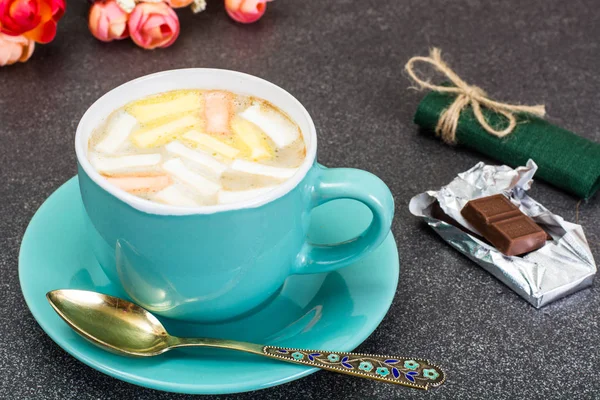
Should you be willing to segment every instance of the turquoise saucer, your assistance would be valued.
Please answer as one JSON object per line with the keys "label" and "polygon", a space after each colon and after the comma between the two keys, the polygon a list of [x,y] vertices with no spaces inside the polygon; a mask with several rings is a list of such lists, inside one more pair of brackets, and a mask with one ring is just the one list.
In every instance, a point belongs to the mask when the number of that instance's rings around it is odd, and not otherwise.
{"label": "turquoise saucer", "polygon": [[[200,349],[179,349],[154,358],[129,358],[106,352],[87,342],[68,327],[51,308],[44,296],[49,290],[63,288],[85,289],[125,297],[104,275],[83,238],[83,210],[77,179],[73,178],[51,195],[35,214],[23,238],[19,261],[19,276],[24,297],[33,315],[44,330],[56,343],[80,361],[106,374],[125,381],[154,389],[192,394],[222,394],[258,390],[298,379],[318,370],[284,363],[245,354],[224,350]],[[343,351],[353,350],[375,330],[385,315],[394,297],[398,281],[399,263],[396,245],[391,233],[382,246],[363,260],[338,271],[317,275],[291,276],[285,283],[278,294],[253,314],[227,323],[204,325],[161,319],[171,334],[184,336],[220,337],[289,347]],[[349,239],[359,233],[369,224],[370,212],[362,204],[347,200],[339,200],[317,208],[313,213],[310,237],[313,242],[330,243]],[[385,353],[384,349],[371,349],[376,353]]]}

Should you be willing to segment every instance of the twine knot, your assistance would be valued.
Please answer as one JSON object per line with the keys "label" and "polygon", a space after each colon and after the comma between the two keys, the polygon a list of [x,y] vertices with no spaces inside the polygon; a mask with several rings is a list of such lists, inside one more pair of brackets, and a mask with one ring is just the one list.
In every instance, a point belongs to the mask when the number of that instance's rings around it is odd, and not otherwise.
{"label": "twine knot", "polygon": [[464,95],[465,95],[470,98],[484,97],[487,95],[486,94],[483,90],[478,87],[474,86],[467,86],[464,90]]}
{"label": "twine knot", "polygon": [[[542,117],[546,114],[544,105],[527,106],[502,103],[491,100],[481,88],[466,83],[442,60],[440,48],[432,48],[429,57],[413,57],[407,62],[405,69],[414,82],[419,85],[419,89],[428,89],[440,92],[457,94],[454,102],[442,112],[435,130],[436,135],[441,136],[446,143],[453,144],[456,140],[456,131],[460,115],[464,108],[470,105],[477,120],[488,133],[498,137],[504,137],[513,131],[517,123],[514,113],[527,113]],[[415,73],[413,65],[418,62],[424,62],[432,65],[449,79],[454,86],[438,86],[421,79]],[[508,120],[508,126],[501,130],[496,129],[490,125],[481,110],[482,106],[502,115]]]}

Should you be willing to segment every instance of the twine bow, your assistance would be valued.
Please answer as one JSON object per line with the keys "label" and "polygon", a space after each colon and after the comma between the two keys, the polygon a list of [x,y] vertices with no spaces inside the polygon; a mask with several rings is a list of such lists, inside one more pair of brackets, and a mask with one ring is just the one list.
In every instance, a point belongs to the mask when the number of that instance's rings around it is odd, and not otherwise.
{"label": "twine bow", "polygon": [[[456,100],[441,114],[435,130],[436,135],[441,136],[446,143],[455,143],[456,131],[460,115],[464,108],[471,105],[475,117],[482,127],[489,133],[498,137],[504,137],[513,131],[517,123],[514,113],[527,113],[541,117],[545,116],[545,105],[528,106],[508,104],[491,100],[481,88],[467,84],[442,60],[440,48],[432,48],[429,57],[413,57],[407,62],[405,69],[415,83],[419,85],[421,90],[425,88],[439,92],[452,93],[456,94]],[[431,64],[451,81],[454,87],[450,87],[434,85],[417,77],[413,65],[418,62],[423,62]],[[498,130],[490,125],[481,110],[482,106],[502,115],[508,120],[508,126],[502,130]]]}

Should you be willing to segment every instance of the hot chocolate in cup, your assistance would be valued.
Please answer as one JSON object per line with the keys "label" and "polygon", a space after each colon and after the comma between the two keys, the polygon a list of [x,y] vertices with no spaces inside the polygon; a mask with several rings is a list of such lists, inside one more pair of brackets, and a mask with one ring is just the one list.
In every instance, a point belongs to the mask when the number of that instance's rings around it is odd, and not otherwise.
{"label": "hot chocolate in cup", "polygon": [[[214,69],[182,69],[153,74],[129,82],[105,94],[88,109],[79,123],[75,140],[80,188],[87,216],[89,242],[105,274],[134,301],[149,310],[165,317],[203,322],[223,321],[247,314],[272,297],[290,275],[328,272],[349,265],[377,248],[389,234],[395,204],[389,189],[380,179],[366,171],[346,168],[326,168],[316,163],[317,137],[314,124],[306,109],[288,92],[262,79],[238,72]],[[159,154],[156,150],[127,150],[129,136],[117,146],[110,140],[98,149],[100,141],[93,135],[129,104],[145,98],[175,91],[200,94],[217,93],[254,99],[263,109],[267,103],[297,127],[304,154],[295,166],[269,166],[275,160],[253,159],[250,152],[240,159],[216,156],[222,175],[244,168],[243,174],[264,173],[263,166],[293,169],[293,173],[280,175],[265,188],[243,196],[235,193],[240,187],[227,187],[204,169],[195,170],[196,153],[204,155],[211,152],[204,147],[196,148],[180,136],[159,145],[166,155],[145,160],[164,181],[152,181],[162,187],[141,193],[121,181],[117,185],[103,169],[118,167],[135,176],[126,168],[139,160],[122,160],[123,156]],[[361,201],[373,212],[373,219],[368,228],[356,238],[339,244],[316,245],[306,241],[311,209],[324,203],[341,198]],[[233,112],[221,126],[227,128],[249,107],[256,105],[248,103],[246,108]],[[246,119],[266,132],[269,128],[250,112]],[[179,203],[182,188],[188,180],[191,185],[184,194],[194,202]],[[207,121],[202,121],[195,133],[211,136]],[[122,126],[143,129],[143,123],[125,118]],[[179,192],[172,190],[156,199],[152,196],[175,184]],[[276,138],[268,135],[271,149],[278,146]],[[203,197],[204,183],[214,197]],[[98,156],[110,159],[108,165],[93,159]],[[234,148],[227,138],[212,135]],[[208,181],[185,179],[199,175]],[[151,110],[161,117],[161,107]],[[235,127],[228,134],[240,134]],[[135,187],[143,184],[134,179]],[[173,122],[167,118],[160,124]]]}

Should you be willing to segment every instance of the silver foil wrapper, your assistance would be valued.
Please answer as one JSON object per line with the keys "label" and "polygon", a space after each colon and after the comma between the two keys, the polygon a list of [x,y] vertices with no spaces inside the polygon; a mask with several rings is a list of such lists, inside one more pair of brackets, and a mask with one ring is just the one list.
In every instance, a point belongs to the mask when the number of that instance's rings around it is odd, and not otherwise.
{"label": "silver foil wrapper", "polygon": [[[596,271],[596,265],[581,226],[567,221],[558,215],[554,214],[526,194],[538,166],[530,159],[526,166],[515,169],[505,166],[491,166],[480,162],[469,170],[460,174],[451,183],[437,191],[427,191],[412,198],[409,207],[412,214],[423,218],[445,241],[493,275],[534,306],[539,308],[591,285]],[[470,200],[500,193],[506,195],[522,212],[530,217],[552,237],[542,248],[522,256],[506,256],[493,247],[474,236],[452,225],[432,217],[432,208],[436,200],[445,213],[470,231],[478,233],[460,214],[461,209]]]}

